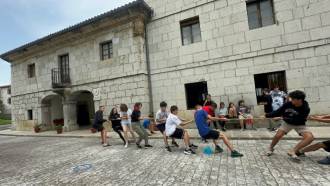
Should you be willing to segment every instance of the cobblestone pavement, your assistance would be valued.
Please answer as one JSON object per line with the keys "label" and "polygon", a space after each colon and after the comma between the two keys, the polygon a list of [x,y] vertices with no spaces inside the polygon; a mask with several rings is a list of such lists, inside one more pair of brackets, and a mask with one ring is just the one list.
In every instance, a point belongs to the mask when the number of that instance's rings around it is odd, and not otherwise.
{"label": "cobblestone pavement", "polygon": [[[231,158],[226,150],[223,154],[207,156],[200,153],[196,155],[184,155],[182,148],[176,149],[171,153],[164,151],[162,140],[150,140],[154,148],[137,150],[133,144],[128,149],[124,148],[119,140],[113,141],[111,147],[103,148],[95,138],[71,138],[21,137],[10,137],[0,136],[0,185],[132,185],[250,185],[330,185],[330,166],[318,165],[316,161],[326,156],[326,152],[322,151],[314,152],[303,158],[301,163],[295,163],[287,158],[286,151],[296,143],[296,141],[282,141],[277,148],[276,154],[270,158],[263,155],[270,141],[264,140],[238,140],[232,141],[238,150],[245,154],[243,158],[235,159]],[[90,169],[76,172],[75,166],[84,164],[91,164]],[[205,145],[194,139],[194,143],[200,145],[200,149]]]}

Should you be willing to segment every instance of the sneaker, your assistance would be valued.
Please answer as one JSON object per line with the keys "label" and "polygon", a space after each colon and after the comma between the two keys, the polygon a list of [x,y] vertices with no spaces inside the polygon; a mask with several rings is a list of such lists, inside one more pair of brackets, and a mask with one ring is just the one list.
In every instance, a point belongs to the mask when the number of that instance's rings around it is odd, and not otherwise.
{"label": "sneaker", "polygon": [[323,159],[318,161],[319,164],[328,165],[330,165],[330,157],[329,156]]}
{"label": "sneaker", "polygon": [[296,151],[296,155],[299,157],[306,157],[305,153],[303,152],[298,151],[297,153]]}
{"label": "sneaker", "polygon": [[226,128],[225,127],[220,129],[224,132],[226,132]]}
{"label": "sneaker", "polygon": [[245,129],[243,128],[241,129],[239,130],[241,131],[245,131]]}
{"label": "sneaker", "polygon": [[222,153],[224,151],[221,147],[217,145],[215,148],[215,153]]}
{"label": "sneaker", "polygon": [[176,147],[179,147],[179,145],[176,141],[172,141],[172,145]]}
{"label": "sneaker", "polygon": [[125,143],[124,147],[125,146],[126,149],[128,147],[128,143]]}
{"label": "sneaker", "polygon": [[152,148],[154,146],[147,144],[143,147],[148,148]]}
{"label": "sneaker", "polygon": [[185,149],[184,152],[184,154],[188,155],[195,154],[197,154],[191,149]]}
{"label": "sneaker", "polygon": [[192,148],[198,148],[198,146],[193,144],[190,144],[189,147]]}
{"label": "sneaker", "polygon": [[110,144],[106,143],[104,143],[103,146],[104,147],[112,146]]}
{"label": "sneaker", "polygon": [[140,144],[136,143],[137,147],[137,148],[141,149],[142,147]]}
{"label": "sneaker", "polygon": [[273,155],[274,151],[274,149],[270,149],[266,152],[266,156],[270,156]]}
{"label": "sneaker", "polygon": [[243,154],[242,154],[235,150],[234,149],[231,153],[231,157],[234,158],[239,157],[243,157]]}
{"label": "sneaker", "polygon": [[168,146],[165,147],[168,152],[172,152],[171,148]]}
{"label": "sneaker", "polygon": [[186,148],[184,151],[184,154],[189,155],[191,155],[190,149],[187,150]]}
{"label": "sneaker", "polygon": [[293,150],[290,150],[290,152],[289,150],[287,154],[292,158],[295,160],[299,160],[299,158]]}

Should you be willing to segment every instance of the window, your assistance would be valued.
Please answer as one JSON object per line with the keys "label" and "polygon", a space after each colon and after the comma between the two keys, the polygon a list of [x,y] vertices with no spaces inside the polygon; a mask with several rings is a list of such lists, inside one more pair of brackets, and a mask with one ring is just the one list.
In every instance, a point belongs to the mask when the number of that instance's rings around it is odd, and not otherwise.
{"label": "window", "polygon": [[101,43],[100,46],[100,54],[101,60],[104,60],[112,58],[113,54],[113,46],[112,41],[106,41],[108,42]]}
{"label": "window", "polygon": [[194,17],[180,22],[181,28],[182,45],[187,45],[201,41],[201,32],[200,28],[199,17]]}
{"label": "window", "polygon": [[28,116],[28,120],[33,120],[33,110],[28,110],[27,114]]}
{"label": "window", "polygon": [[7,90],[7,94],[10,95],[11,94],[11,90],[10,86]]}
{"label": "window", "polygon": [[29,64],[28,67],[28,77],[31,78],[35,77],[35,64]]}
{"label": "window", "polygon": [[190,109],[194,109],[197,103],[198,104],[203,104],[203,102],[206,98],[206,96],[208,93],[207,82],[203,81],[205,82],[201,82],[185,84],[186,99],[187,107],[188,111]]}
{"label": "window", "polygon": [[286,79],[285,71],[280,71],[278,72],[273,72],[269,73],[259,74],[254,75],[254,77],[256,92],[257,99],[258,105],[261,101],[262,103],[262,98],[263,90],[266,89],[272,90],[276,87],[277,87],[282,91],[287,92]]}
{"label": "window", "polygon": [[11,98],[8,98],[7,103],[10,104],[11,104]]}
{"label": "window", "polygon": [[249,28],[252,29],[258,28],[270,25],[275,24],[275,19],[273,5],[273,0],[248,0],[247,3],[247,10],[248,18]]}

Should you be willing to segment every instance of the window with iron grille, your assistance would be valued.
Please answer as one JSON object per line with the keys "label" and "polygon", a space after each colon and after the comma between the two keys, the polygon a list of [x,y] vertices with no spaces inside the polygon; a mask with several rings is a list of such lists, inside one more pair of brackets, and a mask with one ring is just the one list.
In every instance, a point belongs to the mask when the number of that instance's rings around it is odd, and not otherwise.
{"label": "window with iron grille", "polygon": [[101,60],[104,60],[112,58],[113,54],[113,45],[112,41],[106,41],[108,42],[104,42],[100,44],[100,54]]}
{"label": "window with iron grille", "polygon": [[35,77],[35,64],[29,64],[28,67],[28,77],[31,78]]}
{"label": "window with iron grille", "polygon": [[199,17],[194,17],[189,19],[181,21],[180,23],[181,29],[182,45],[187,45],[201,41],[201,31],[200,26]]}
{"label": "window with iron grille", "polygon": [[248,19],[249,27],[250,29],[254,29],[266,26],[275,24],[275,18],[273,4],[273,0],[249,0],[246,2]]}

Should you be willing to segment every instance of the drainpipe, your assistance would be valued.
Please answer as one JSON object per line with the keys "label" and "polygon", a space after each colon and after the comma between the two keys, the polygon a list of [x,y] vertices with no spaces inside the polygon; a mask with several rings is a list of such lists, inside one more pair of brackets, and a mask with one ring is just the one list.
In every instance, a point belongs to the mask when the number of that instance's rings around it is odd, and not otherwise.
{"label": "drainpipe", "polygon": [[147,25],[148,20],[145,20],[144,23],[145,35],[144,33],[145,41],[146,56],[147,70],[148,82],[149,98],[149,102],[150,114],[153,114],[154,109],[153,106],[153,93],[152,89],[151,74],[150,62],[149,49],[148,42]]}

